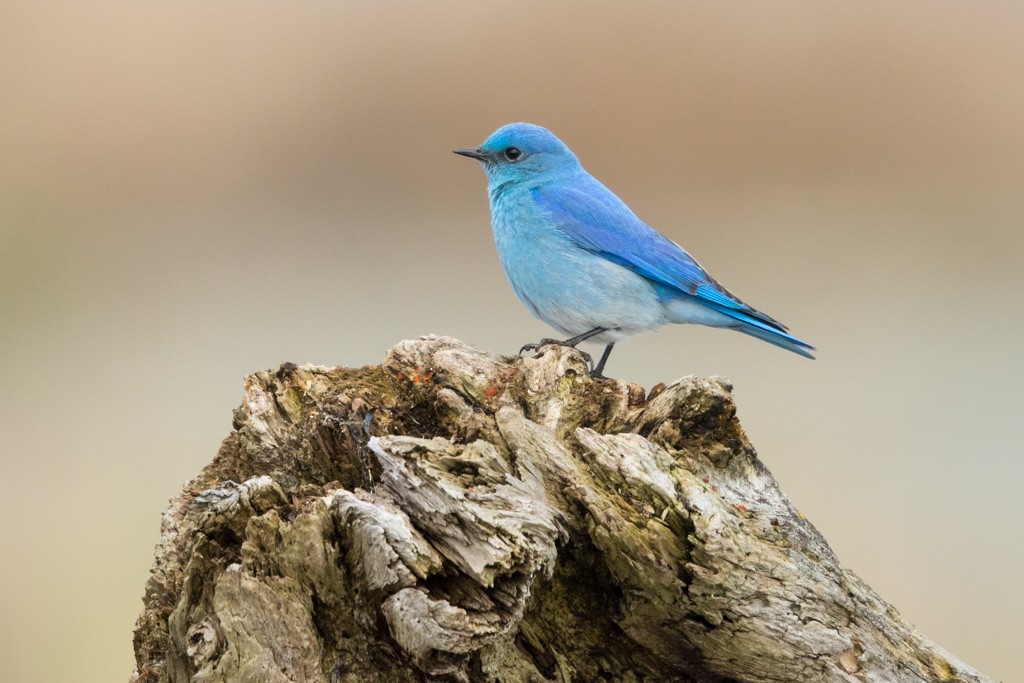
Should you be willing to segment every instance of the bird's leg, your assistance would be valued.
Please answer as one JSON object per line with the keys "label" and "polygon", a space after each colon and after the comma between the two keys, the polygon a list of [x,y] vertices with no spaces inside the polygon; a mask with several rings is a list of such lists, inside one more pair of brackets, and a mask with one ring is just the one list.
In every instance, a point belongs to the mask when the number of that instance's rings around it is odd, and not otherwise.
{"label": "bird's leg", "polygon": [[526,351],[536,350],[546,345],[554,345],[565,346],[574,348],[580,343],[595,336],[607,331],[607,328],[597,327],[588,331],[565,340],[559,340],[548,338],[542,338],[538,343],[530,343],[522,346],[519,352],[520,354]]}
{"label": "bird's leg", "polygon": [[614,342],[607,345],[599,361],[590,374],[591,377],[595,379],[609,379],[603,375],[602,372],[613,348],[615,344]]}
{"label": "bird's leg", "polygon": [[[607,331],[607,328],[597,327],[596,328],[575,336],[563,341],[547,338],[543,338],[537,343],[532,343],[524,345],[519,352],[521,354],[525,351],[537,350],[543,346],[550,344],[575,348],[580,343],[595,336]],[[588,353],[577,349],[590,366],[593,366],[593,359]]]}

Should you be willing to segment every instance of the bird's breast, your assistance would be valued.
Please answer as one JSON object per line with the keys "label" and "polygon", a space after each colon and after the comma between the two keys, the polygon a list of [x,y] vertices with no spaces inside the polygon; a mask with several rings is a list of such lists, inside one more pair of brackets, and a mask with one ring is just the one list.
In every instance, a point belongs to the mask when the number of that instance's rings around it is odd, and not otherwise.
{"label": "bird's breast", "polygon": [[550,214],[536,205],[528,192],[503,194],[491,198],[492,224],[497,252],[509,282],[524,305],[541,320],[569,335],[575,335],[597,327],[617,328],[634,332],[657,327],[664,323],[663,309],[651,282],[631,271],[599,255],[579,247]]}

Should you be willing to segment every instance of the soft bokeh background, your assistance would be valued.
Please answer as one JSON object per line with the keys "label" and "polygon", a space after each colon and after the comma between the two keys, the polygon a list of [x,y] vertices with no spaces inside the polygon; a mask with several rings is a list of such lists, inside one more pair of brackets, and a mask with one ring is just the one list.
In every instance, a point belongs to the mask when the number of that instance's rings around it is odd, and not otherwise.
{"label": "soft bokeh background", "polygon": [[516,301],[493,254],[482,171],[450,149],[479,143],[499,124],[524,119],[551,127],[647,221],[686,246],[726,285],[820,347],[814,363],[735,333],[675,327],[618,346],[609,372],[645,385],[691,373],[727,375],[734,383],[741,417],[761,456],[802,511],[822,530],[842,559],[930,636],[993,677],[1018,678],[1024,595],[1024,418],[1024,4],[1005,2],[542,3],[176,2],[6,0],[0,7],[0,482],[0,680],[125,681],[132,669],[131,635],[165,502],[212,456],[229,430],[245,374],[287,361],[353,365],[377,363],[394,342],[426,333],[450,334],[505,354],[549,332]]}

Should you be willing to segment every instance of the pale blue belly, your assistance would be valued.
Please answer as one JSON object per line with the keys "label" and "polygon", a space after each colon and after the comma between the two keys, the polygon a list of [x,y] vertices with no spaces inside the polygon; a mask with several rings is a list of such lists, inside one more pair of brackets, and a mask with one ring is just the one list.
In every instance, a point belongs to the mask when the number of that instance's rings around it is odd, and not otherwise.
{"label": "pale blue belly", "polygon": [[523,304],[540,319],[568,336],[575,336],[599,326],[610,331],[592,340],[598,342],[609,343],[636,333],[657,328],[666,323],[664,307],[653,284],[648,280],[619,265],[579,248],[555,228],[494,224],[495,238],[500,260],[510,283]]}

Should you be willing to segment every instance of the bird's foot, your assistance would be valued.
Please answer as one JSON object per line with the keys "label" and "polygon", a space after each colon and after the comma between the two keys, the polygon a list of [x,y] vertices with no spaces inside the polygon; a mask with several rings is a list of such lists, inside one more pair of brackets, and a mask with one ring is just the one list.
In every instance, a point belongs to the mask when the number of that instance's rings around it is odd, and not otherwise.
{"label": "bird's foot", "polygon": [[561,341],[549,338],[542,338],[538,343],[530,343],[523,345],[519,351],[519,355],[527,351],[535,351],[546,345],[565,345]]}
{"label": "bird's foot", "polygon": [[544,346],[551,345],[561,346],[575,349],[585,360],[590,368],[594,369],[594,362],[592,356],[588,353],[578,348],[569,340],[564,341],[547,338],[543,338],[538,343],[529,343],[522,346],[519,352],[520,355],[526,351],[535,351],[540,349]]}
{"label": "bird's foot", "polygon": [[603,375],[601,371],[595,369],[590,372],[589,375],[592,379],[597,380],[607,380],[612,379]]}

